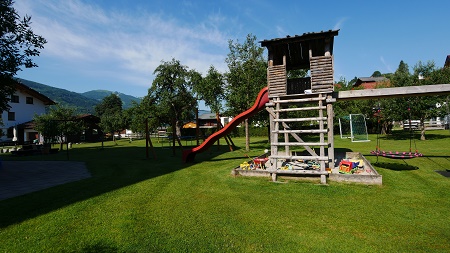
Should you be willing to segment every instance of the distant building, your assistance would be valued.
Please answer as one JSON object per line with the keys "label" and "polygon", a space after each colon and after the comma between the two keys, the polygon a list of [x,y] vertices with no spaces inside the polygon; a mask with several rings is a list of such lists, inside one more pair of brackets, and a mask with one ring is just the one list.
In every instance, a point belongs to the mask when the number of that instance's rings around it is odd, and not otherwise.
{"label": "distant building", "polygon": [[390,85],[389,79],[388,79],[385,77],[359,77],[353,86],[354,87],[361,87],[364,89],[373,89],[377,88],[381,86],[385,87],[389,87]]}
{"label": "distant building", "polygon": [[[199,124],[199,128],[217,128],[217,123],[216,114],[207,112],[200,115],[199,116],[198,120]],[[233,118],[234,117],[224,117],[220,116],[220,120],[222,125],[223,126],[227,125]],[[196,128],[196,124],[195,121],[191,121],[186,123],[183,125],[183,128]]]}
{"label": "distant building", "polygon": [[9,105],[11,107],[9,111],[3,111],[1,115],[3,123],[1,127],[3,134],[0,138],[0,141],[12,141],[20,143],[29,142],[39,138],[38,132],[33,129],[34,125],[30,123],[35,115],[45,114],[47,106],[56,104],[53,100],[33,89],[17,81],[15,82],[16,90],[10,99]]}
{"label": "distant building", "polygon": [[447,55],[445,62],[444,67],[450,67],[450,55]]}
{"label": "distant building", "polygon": [[69,141],[74,142],[94,142],[101,141],[103,134],[103,133],[99,125],[100,123],[100,118],[94,115],[90,114],[84,114],[76,116],[76,119],[83,122],[83,128],[84,126],[83,132],[79,135],[69,137]]}

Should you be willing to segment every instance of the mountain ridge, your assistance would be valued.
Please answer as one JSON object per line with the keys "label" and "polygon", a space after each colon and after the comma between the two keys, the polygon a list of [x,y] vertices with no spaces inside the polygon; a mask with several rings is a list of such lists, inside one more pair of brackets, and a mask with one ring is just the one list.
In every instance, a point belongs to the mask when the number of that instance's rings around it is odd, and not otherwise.
{"label": "mountain ridge", "polygon": [[122,99],[123,105],[123,109],[126,109],[132,106],[132,101],[137,101],[135,102],[140,103],[141,99],[133,96],[117,92],[110,91],[104,90],[96,90],[88,91],[83,93],[79,93],[56,87],[20,78],[15,78],[20,82],[25,85],[39,92],[48,97],[57,103],[64,106],[74,107],[78,113],[82,113],[95,114],[95,106],[101,102],[103,98],[113,93],[118,95]]}

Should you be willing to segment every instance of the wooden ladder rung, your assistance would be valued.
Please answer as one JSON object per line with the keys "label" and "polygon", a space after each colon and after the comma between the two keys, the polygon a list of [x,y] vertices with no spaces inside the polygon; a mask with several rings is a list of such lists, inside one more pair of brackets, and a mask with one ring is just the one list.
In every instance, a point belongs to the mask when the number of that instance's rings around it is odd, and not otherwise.
{"label": "wooden ladder rung", "polygon": [[274,110],[274,112],[286,112],[297,111],[314,110],[322,110],[326,109],[326,106],[316,106],[314,107],[307,107],[291,108],[280,109],[278,110]]}
{"label": "wooden ladder rung", "polygon": [[281,130],[275,131],[277,130],[272,131],[272,133],[280,133],[278,134],[287,133],[326,133],[329,131],[326,129],[311,129],[309,130],[306,129],[302,130]]}
{"label": "wooden ladder rung", "polygon": [[327,146],[330,144],[326,143],[306,142],[281,142],[277,143],[272,143],[272,145],[279,146]]}
{"label": "wooden ladder rung", "polygon": [[324,96],[322,97],[318,97],[306,98],[298,99],[294,99],[276,100],[272,102],[276,103],[299,103],[308,102],[326,100],[326,97]]}
{"label": "wooden ladder rung", "polygon": [[282,119],[275,119],[272,121],[277,122],[295,122],[312,121],[318,121],[323,120],[323,121],[327,120],[327,117],[312,117],[310,118],[298,118]]}
{"label": "wooden ladder rung", "polygon": [[323,161],[327,161],[330,159],[326,156],[306,156],[288,155],[271,155],[270,158],[286,159],[295,160],[310,160]]}

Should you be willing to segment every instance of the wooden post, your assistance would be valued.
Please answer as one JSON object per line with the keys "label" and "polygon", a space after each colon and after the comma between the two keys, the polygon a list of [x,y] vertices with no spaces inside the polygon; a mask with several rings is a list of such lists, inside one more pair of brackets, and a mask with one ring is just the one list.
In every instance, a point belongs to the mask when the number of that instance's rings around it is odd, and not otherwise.
{"label": "wooden post", "polygon": [[[319,121],[319,129],[322,130],[324,129],[324,122],[322,118],[323,118],[323,110],[321,109],[319,109],[319,118],[321,118]],[[320,170],[323,174],[326,170],[325,169],[325,161],[320,161]],[[325,148],[324,146],[320,146],[320,156],[325,156]],[[326,175],[322,174],[321,175],[321,184],[326,184]],[[325,142],[324,134],[322,131],[320,134],[320,142],[323,143]],[[323,100],[320,99],[319,102],[319,107],[322,107],[323,105]],[[319,98],[322,98],[322,93],[319,93]]]}
{"label": "wooden post", "polygon": [[[278,143],[278,139],[279,123],[280,122],[276,121],[274,123],[274,130],[275,132],[272,139],[272,144],[274,143]],[[278,155],[278,146],[274,145],[271,145],[272,156],[273,155]],[[275,119],[279,119],[279,117],[280,103],[276,103],[276,111],[274,120]],[[277,170],[279,166],[278,162],[279,163],[277,158],[276,157],[274,163],[274,168],[272,169]],[[278,102],[281,99],[277,97],[277,98],[273,99]]]}
{"label": "wooden post", "polygon": [[196,107],[196,145],[199,146],[200,128],[199,130],[199,118],[198,107]]}
{"label": "wooden post", "polygon": [[[216,112],[216,116],[217,126],[216,131],[219,131],[221,129],[221,125],[220,116],[218,112]],[[219,151],[220,145],[220,138],[218,138],[217,141],[217,147]]]}
{"label": "wooden post", "polygon": [[[328,151],[329,163],[328,167],[331,169],[334,169],[335,163],[334,158],[335,160],[334,147],[334,119],[333,104],[328,102],[327,107],[327,111],[328,139],[329,146]],[[331,99],[331,96],[328,96],[329,99]]]}
{"label": "wooden post", "polygon": [[[291,146],[287,145],[285,147],[285,154],[286,156],[290,155],[290,147]],[[288,144],[289,142],[289,135],[287,132],[285,133],[284,134],[285,143]],[[286,130],[287,130],[285,126],[283,124],[283,129]]]}

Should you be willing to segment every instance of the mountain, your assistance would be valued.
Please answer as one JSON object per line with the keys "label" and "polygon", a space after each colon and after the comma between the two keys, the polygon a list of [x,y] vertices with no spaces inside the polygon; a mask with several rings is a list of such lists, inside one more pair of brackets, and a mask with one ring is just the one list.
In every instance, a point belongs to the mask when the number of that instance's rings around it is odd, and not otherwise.
{"label": "mountain", "polygon": [[141,99],[133,96],[124,94],[122,93],[109,91],[107,90],[93,90],[87,92],[81,93],[82,95],[92,99],[94,99],[100,102],[103,98],[110,95],[114,93],[120,97],[123,103],[123,109],[126,109],[132,106],[132,101],[139,103],[141,102]]}
{"label": "mountain", "polygon": [[[78,93],[31,81],[19,78],[17,78],[18,81],[43,94],[51,99],[60,105],[72,107],[76,108],[77,112],[81,114],[84,113],[95,114],[95,105],[99,104],[103,98],[109,95],[114,92],[108,91],[93,91],[82,93]],[[131,101],[133,100],[139,103],[140,99],[132,96],[119,93],[115,92],[122,100],[124,104],[123,108],[126,109],[132,105]]]}
{"label": "mountain", "polygon": [[17,78],[18,81],[43,94],[51,99],[60,105],[72,107],[76,108],[78,113],[85,113],[94,114],[94,107],[100,102],[92,98],[88,98],[78,93],[66,90],[35,82],[19,78]]}

